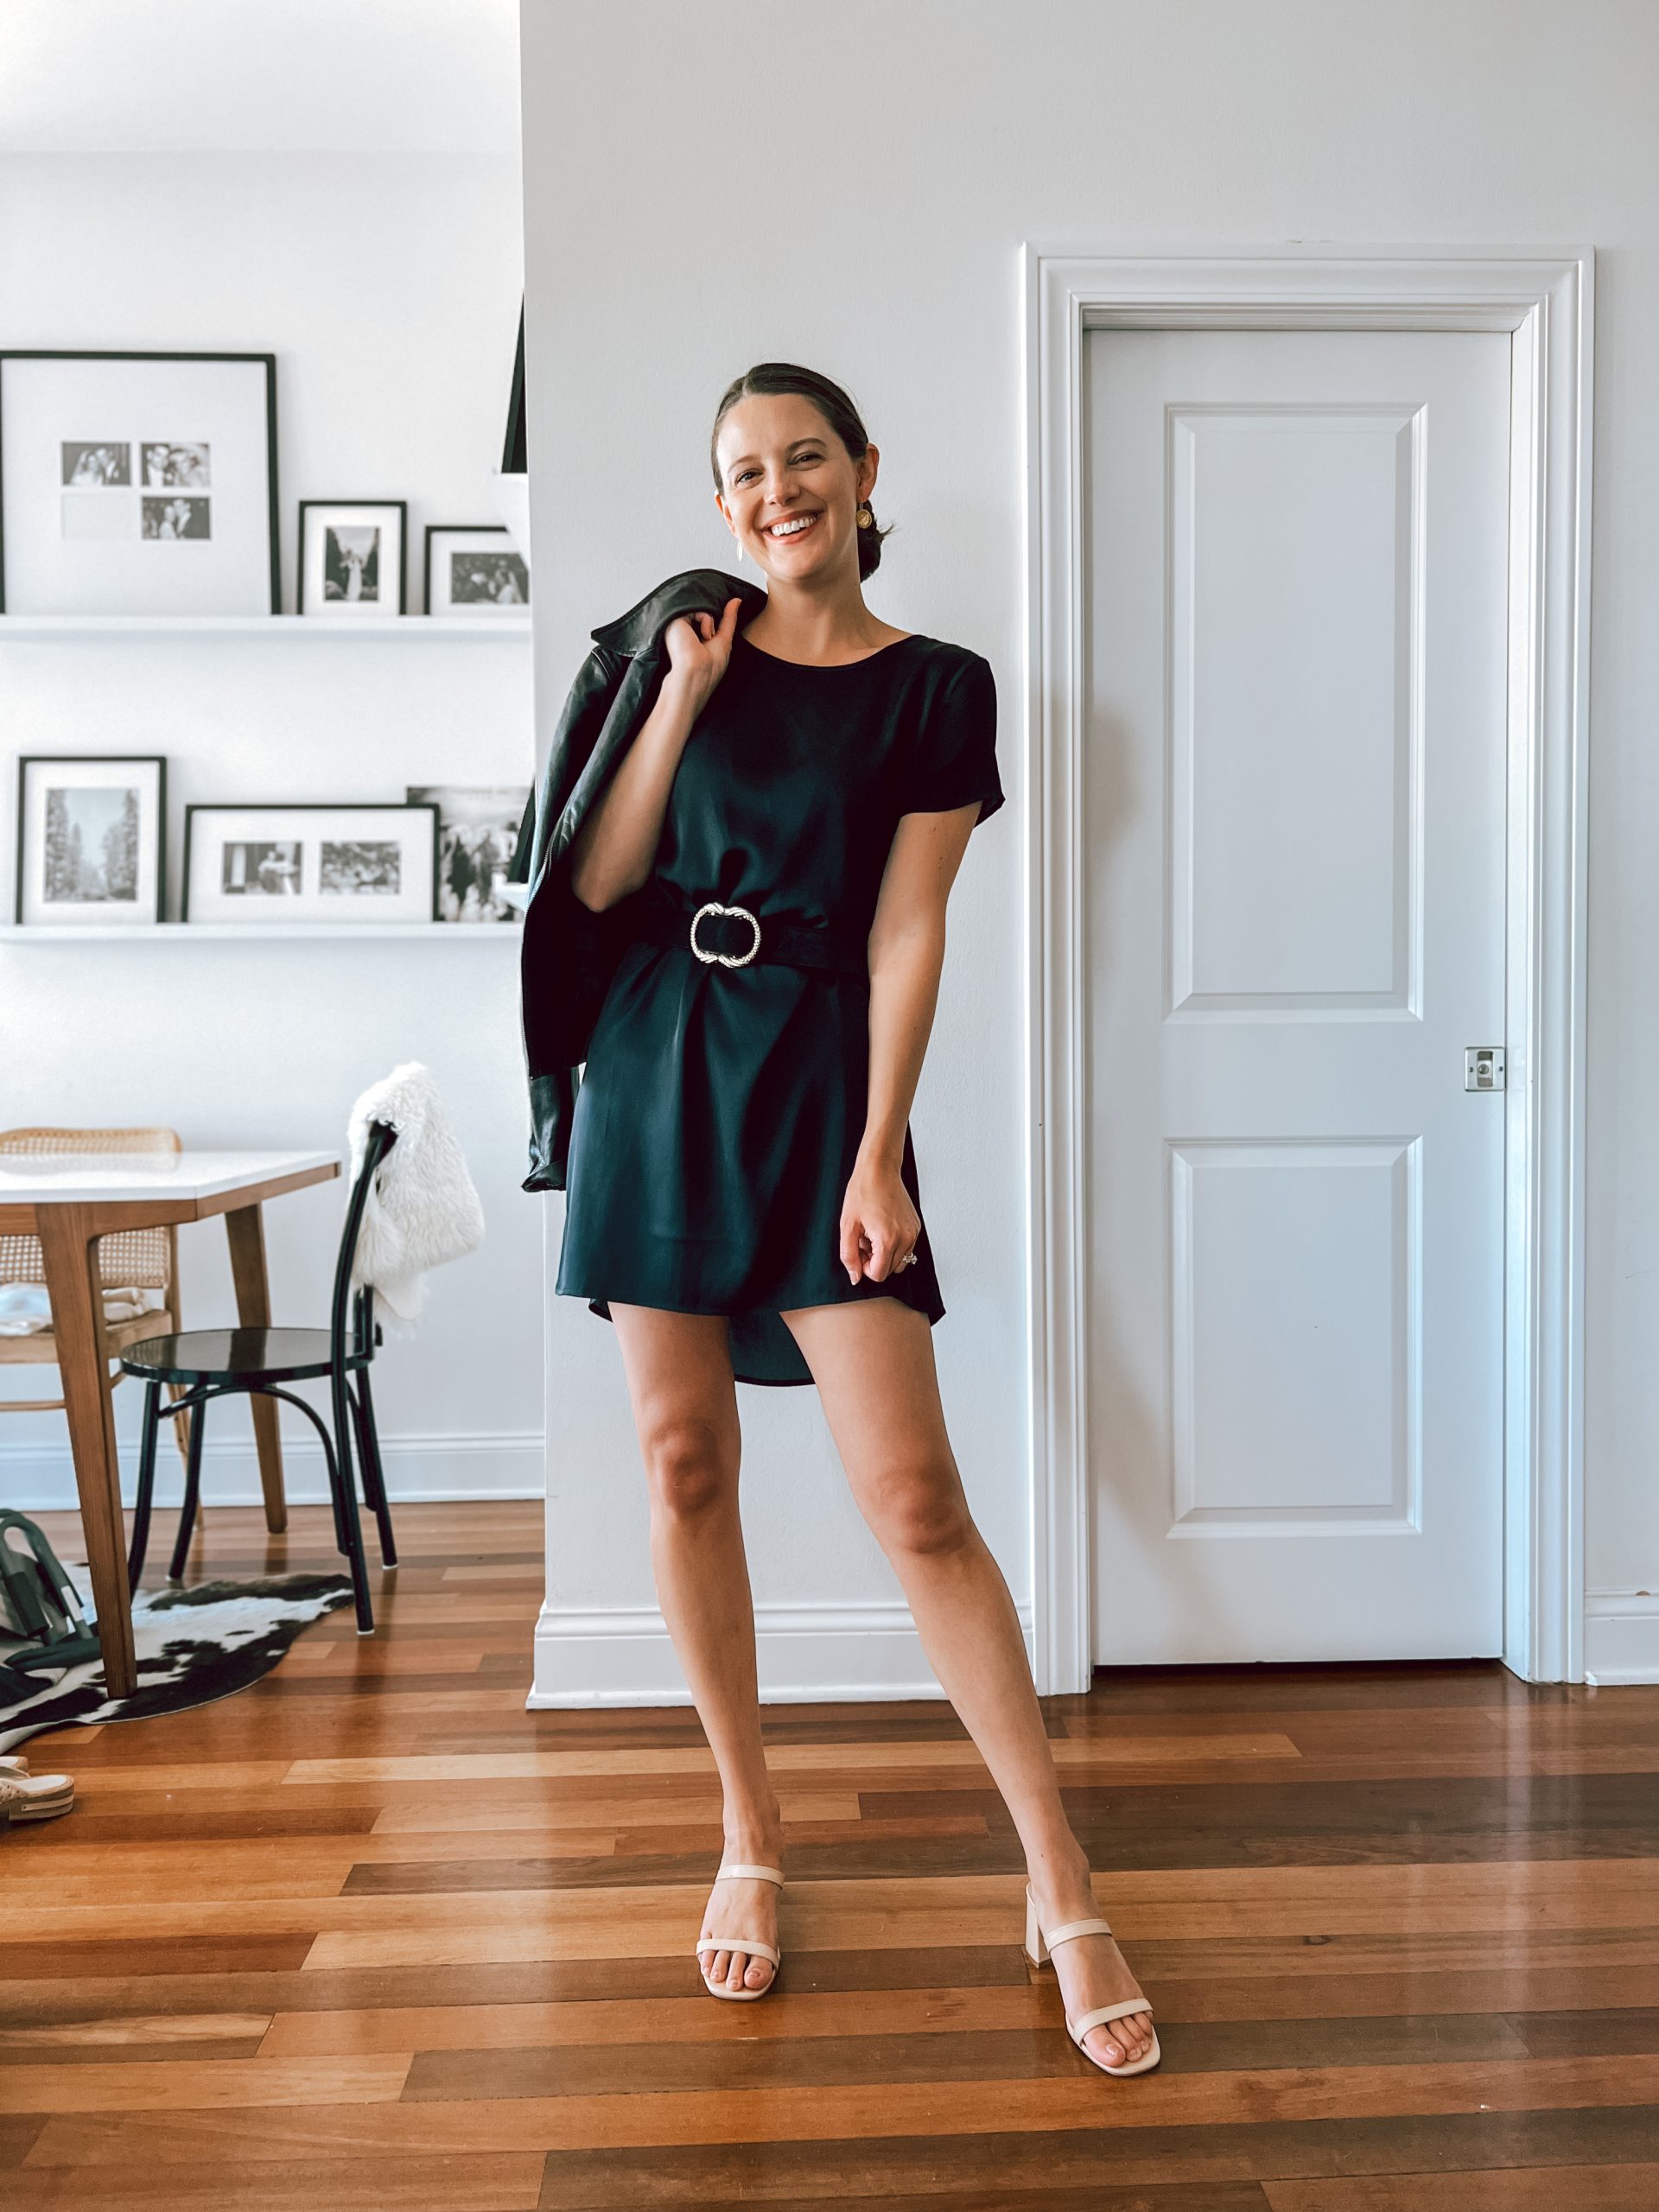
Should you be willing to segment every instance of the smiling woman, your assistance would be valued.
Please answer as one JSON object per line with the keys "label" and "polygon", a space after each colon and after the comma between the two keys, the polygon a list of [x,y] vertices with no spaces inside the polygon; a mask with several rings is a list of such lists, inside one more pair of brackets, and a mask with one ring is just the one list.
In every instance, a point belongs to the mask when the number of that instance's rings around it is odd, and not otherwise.
{"label": "smiling woman", "polygon": [[[848,395],[828,378],[794,364],[768,361],[753,366],[729,387],[718,409],[709,451],[715,486],[741,558],[748,530],[776,546],[811,546],[813,575],[831,575],[849,533],[856,538],[857,576],[861,582],[878,568],[887,531],[878,526],[868,499],[880,459]],[[786,470],[789,495],[765,491],[768,467]],[[778,581],[798,581],[807,572],[791,566]]]}
{"label": "smiling woman", "polygon": [[745,596],[666,624],[667,667],[656,701],[570,849],[575,896],[596,911],[639,897],[590,1039],[570,1128],[558,1293],[582,1297],[617,1328],[650,1494],[653,1570],[677,1651],[721,1770],[726,1847],[696,1951],[712,1995],[750,2002],[773,1986],[784,1829],[762,1749],[750,1587],[736,1498],[741,1441],[734,1383],[816,1384],[855,1499],[901,1580],[930,1662],[1004,1792],[1027,1853],[1027,1946],[1034,1964],[1053,1955],[1074,2038],[1103,2070],[1138,2074],[1160,2059],[1146,2000],[1093,1907],[1085,1855],[1069,1827],[1008,1586],[969,1514],[941,1408],[931,1333],[945,1311],[925,1227],[908,1118],[938,1000],[949,894],[975,824],[1001,807],[991,665],[971,649],[880,621],[861,598],[882,546],[870,501],[880,460],[848,395],[817,372],[773,361],[735,380],[717,409],[710,454],[721,519],[770,581],[764,602],[739,631]]}

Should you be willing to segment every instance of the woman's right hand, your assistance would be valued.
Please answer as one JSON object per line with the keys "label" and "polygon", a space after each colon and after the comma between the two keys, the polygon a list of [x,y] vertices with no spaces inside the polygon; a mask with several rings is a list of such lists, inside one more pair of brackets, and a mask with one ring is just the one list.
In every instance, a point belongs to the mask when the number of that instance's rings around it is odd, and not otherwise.
{"label": "woman's right hand", "polygon": [[713,616],[705,611],[674,619],[664,632],[671,676],[694,684],[705,700],[725,675],[736,632],[741,598],[734,596],[728,600],[717,625]]}

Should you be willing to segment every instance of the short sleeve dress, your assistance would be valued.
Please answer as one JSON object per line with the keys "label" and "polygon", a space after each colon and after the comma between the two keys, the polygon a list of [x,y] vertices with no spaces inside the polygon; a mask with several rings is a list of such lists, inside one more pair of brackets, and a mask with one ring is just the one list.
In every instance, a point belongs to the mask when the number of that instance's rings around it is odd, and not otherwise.
{"label": "short sleeve dress", "polygon": [[[753,1384],[797,1385],[814,1378],[781,1313],[799,1307],[891,1294],[938,1320],[945,1312],[924,1220],[912,1267],[852,1283],[839,1256],[841,1210],[868,1116],[868,977],[757,960],[738,969],[701,961],[685,946],[639,940],[624,948],[592,1033],[572,1118],[556,1294],[582,1297],[607,1320],[610,1301],[727,1316],[734,1376]],[[896,825],[905,812],[948,810],[977,800],[982,823],[1005,803],[995,755],[995,690],[990,664],[965,647],[913,633],[850,664],[790,663],[755,645],[739,630],[725,674],[692,728],[671,786],[652,874],[677,900],[747,906],[760,920],[868,934]],[[923,1212],[908,1126],[899,1173],[912,1204]]]}

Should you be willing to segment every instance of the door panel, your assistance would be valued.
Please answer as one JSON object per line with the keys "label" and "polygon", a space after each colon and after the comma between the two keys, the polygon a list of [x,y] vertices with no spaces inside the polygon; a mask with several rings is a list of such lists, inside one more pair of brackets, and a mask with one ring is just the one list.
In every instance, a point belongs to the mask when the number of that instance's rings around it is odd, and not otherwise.
{"label": "door panel", "polygon": [[1084,761],[1090,1424],[1096,1659],[1102,1663],[1491,1654],[1501,1647],[1503,1100],[1464,1089],[1465,1046],[1502,1043],[1509,341],[1497,333],[1099,332],[1087,340],[1088,747]]}
{"label": "door panel", "polygon": [[1404,1003],[1413,720],[1411,687],[1414,514],[1412,418],[1400,407],[1332,410],[1290,406],[1172,410],[1170,467],[1172,882],[1176,1006]]}

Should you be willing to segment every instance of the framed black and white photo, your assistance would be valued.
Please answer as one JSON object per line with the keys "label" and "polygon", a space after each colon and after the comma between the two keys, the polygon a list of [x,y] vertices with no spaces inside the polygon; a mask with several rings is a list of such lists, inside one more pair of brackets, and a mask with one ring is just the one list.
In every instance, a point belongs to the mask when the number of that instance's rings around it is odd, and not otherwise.
{"label": "framed black and white photo", "polygon": [[165,832],[165,760],[160,756],[25,756],[18,760],[16,918],[19,924],[147,925],[162,919]]}
{"label": "framed black and white photo", "polygon": [[429,615],[486,616],[528,607],[530,597],[529,569],[511,533],[502,525],[457,526],[429,524],[425,535],[425,608]]}
{"label": "framed black and white photo", "polygon": [[531,786],[528,785],[472,788],[446,785],[407,787],[410,803],[432,803],[439,808],[438,911],[441,920],[459,924],[518,922],[522,911],[504,894]]}
{"label": "framed black and white photo", "polygon": [[300,502],[298,613],[343,618],[402,614],[405,610],[406,502],[403,501],[330,502],[308,500]]}
{"label": "framed black and white photo", "polygon": [[273,355],[16,351],[0,351],[0,611],[14,614],[259,615],[280,612]]}
{"label": "framed black and white photo", "polygon": [[336,921],[429,923],[437,918],[436,885],[439,809],[435,804],[192,804],[186,807],[182,918],[188,922],[305,924]]}

